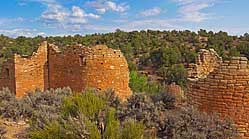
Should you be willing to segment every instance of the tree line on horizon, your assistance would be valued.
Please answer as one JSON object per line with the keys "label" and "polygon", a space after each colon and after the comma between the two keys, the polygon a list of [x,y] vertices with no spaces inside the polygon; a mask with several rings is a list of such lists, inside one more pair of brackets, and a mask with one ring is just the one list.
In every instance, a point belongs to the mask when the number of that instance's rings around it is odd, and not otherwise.
{"label": "tree line on horizon", "polygon": [[[117,29],[115,32],[102,34],[98,33],[84,36],[79,35],[57,36],[52,36],[44,37],[40,36],[32,37],[28,37],[20,36],[16,38],[11,38],[0,34],[0,64],[8,58],[14,53],[30,56],[38,48],[38,44],[45,40],[58,46],[62,50],[73,44],[82,44],[86,46],[92,46],[98,44],[104,44],[111,48],[118,49],[122,51],[128,62],[130,71],[134,73],[133,76],[138,76],[140,79],[145,77],[135,72],[142,70],[146,67],[152,68],[163,80],[160,84],[169,84],[173,82],[184,87],[186,84],[186,70],[183,65],[190,63],[193,63],[197,54],[200,49],[208,49],[213,48],[224,59],[228,59],[233,56],[244,56],[249,58],[249,33],[239,36],[232,36],[223,31],[217,32],[208,31],[201,29],[196,33],[188,30],[182,31],[158,31],[154,30],[138,31],[127,32]],[[200,37],[208,37],[207,41],[200,40]],[[151,88],[156,88],[153,90],[158,90],[158,86],[153,86],[152,84]],[[141,87],[143,84],[140,84]]]}

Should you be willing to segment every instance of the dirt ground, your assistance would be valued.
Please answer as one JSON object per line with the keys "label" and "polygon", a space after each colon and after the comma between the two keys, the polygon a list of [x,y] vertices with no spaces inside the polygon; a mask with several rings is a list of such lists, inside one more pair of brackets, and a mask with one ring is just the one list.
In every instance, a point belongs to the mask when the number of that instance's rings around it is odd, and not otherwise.
{"label": "dirt ground", "polygon": [[23,121],[13,122],[14,121],[9,121],[5,119],[0,119],[0,126],[5,128],[7,132],[4,136],[6,139],[25,139],[25,136],[26,130],[29,126],[28,124]]}

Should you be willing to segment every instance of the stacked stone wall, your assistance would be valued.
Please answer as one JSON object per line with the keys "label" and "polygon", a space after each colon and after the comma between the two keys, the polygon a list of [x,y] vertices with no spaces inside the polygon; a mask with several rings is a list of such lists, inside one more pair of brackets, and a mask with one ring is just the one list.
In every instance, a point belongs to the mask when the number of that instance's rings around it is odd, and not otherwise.
{"label": "stacked stone wall", "polygon": [[117,94],[120,98],[126,98],[131,95],[131,91],[129,87],[129,74],[128,65],[125,58],[121,52],[120,50],[115,50],[111,49],[106,46],[102,45],[96,45],[98,46],[91,47],[88,52],[86,59],[87,72],[86,75],[87,76],[86,83],[88,87],[94,87],[103,90],[110,88],[114,89]]}
{"label": "stacked stone wall", "polygon": [[100,45],[91,47],[76,46],[72,47],[63,52],[56,51],[53,45],[49,51],[49,82],[50,88],[56,88],[68,86],[75,91],[81,91],[87,88],[96,88],[100,90],[105,90],[109,88],[114,89],[118,96],[122,98],[130,97],[131,91],[128,85],[129,81],[129,76],[128,65],[125,58],[120,51],[111,49],[106,47],[107,46]]}
{"label": "stacked stone wall", "polygon": [[202,78],[206,76],[211,72],[218,66],[219,66],[222,61],[222,58],[218,56],[218,54],[212,49],[207,50],[203,49],[201,49],[197,56],[195,60],[195,64],[190,64],[188,67],[188,74],[190,78]]}
{"label": "stacked stone wall", "polygon": [[99,45],[91,47],[84,47],[80,45],[71,46],[67,49],[63,51],[59,51],[55,45],[48,44],[45,42],[39,47],[38,51],[31,56],[27,57],[22,56],[14,54],[14,58],[3,65],[0,80],[0,87],[7,87],[13,92],[15,92],[17,97],[25,95],[25,93],[39,89],[42,91],[51,88],[55,88],[70,87],[73,91],[78,92],[85,90],[87,88],[96,88],[100,90],[105,90],[109,88],[114,90],[120,98],[124,99],[131,95],[131,91],[129,87],[129,74],[128,65],[125,58],[119,50],[115,50],[111,49],[104,45]]}
{"label": "stacked stone wall", "polygon": [[35,91],[33,90],[39,89],[42,91],[48,88],[47,69],[47,43],[43,43],[39,48],[36,53],[35,53],[30,57],[25,57],[15,54],[14,60],[14,64],[15,68],[14,67],[15,72],[12,76],[14,75],[15,79],[15,92],[17,97],[23,96],[26,93],[30,91]]}
{"label": "stacked stone wall", "polygon": [[187,93],[188,103],[193,105],[197,107],[201,110],[210,113],[219,113],[223,117],[228,117],[232,119],[235,123],[239,131],[239,138],[249,138],[249,71],[248,60],[244,57],[235,57],[230,60],[222,62],[221,64],[212,71],[204,78],[190,78],[188,82],[188,91]]}
{"label": "stacked stone wall", "polygon": [[171,84],[166,87],[167,92],[175,97],[176,101],[176,105],[182,105],[180,104],[184,103],[184,98],[185,100],[184,95],[185,97],[184,92],[181,86],[177,85],[174,83]]}
{"label": "stacked stone wall", "polygon": [[1,87],[0,89],[5,88],[11,89],[10,90],[11,92],[15,92],[15,77],[14,62],[13,58],[11,59],[9,59],[1,65],[0,72],[0,87]]}
{"label": "stacked stone wall", "polygon": [[56,46],[50,46],[49,49],[48,61],[49,65],[49,71],[48,69],[49,75],[49,87],[52,88],[56,88],[69,87],[75,91],[82,91],[85,87],[86,86],[85,81],[86,79],[85,74],[85,70],[86,66],[81,66],[80,63],[80,57],[82,49],[78,46],[73,46],[66,50],[62,52],[56,50]]}

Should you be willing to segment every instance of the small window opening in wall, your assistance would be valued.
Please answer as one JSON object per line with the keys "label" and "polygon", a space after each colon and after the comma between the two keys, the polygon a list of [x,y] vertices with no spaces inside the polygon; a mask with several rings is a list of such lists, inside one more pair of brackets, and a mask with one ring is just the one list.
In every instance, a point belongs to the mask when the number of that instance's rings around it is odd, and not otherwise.
{"label": "small window opening in wall", "polygon": [[103,57],[105,56],[104,54]]}
{"label": "small window opening in wall", "polygon": [[80,56],[79,60],[80,66],[86,65],[86,58],[84,56]]}
{"label": "small window opening in wall", "polygon": [[119,56],[120,58],[120,55]]}
{"label": "small window opening in wall", "polygon": [[10,76],[10,72],[8,68],[4,69],[6,70],[6,75],[8,79]]}
{"label": "small window opening in wall", "polygon": [[103,62],[100,64],[103,65]]}

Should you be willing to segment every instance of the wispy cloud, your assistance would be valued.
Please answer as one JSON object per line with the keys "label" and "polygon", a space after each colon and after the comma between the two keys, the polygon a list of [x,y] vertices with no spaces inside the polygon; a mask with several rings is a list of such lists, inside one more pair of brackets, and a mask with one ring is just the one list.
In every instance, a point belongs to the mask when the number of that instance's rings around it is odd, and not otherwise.
{"label": "wispy cloud", "polygon": [[8,35],[6,36],[15,37],[13,38],[20,36],[32,37],[40,35],[40,36],[44,36],[47,34],[43,32],[40,32],[36,29],[28,29],[22,28],[18,28],[16,29],[0,29],[0,33],[3,34]]}
{"label": "wispy cloud", "polygon": [[162,10],[158,7],[153,7],[153,8],[145,10],[141,12],[140,11],[140,15],[146,17],[151,16],[155,16],[160,14]]}
{"label": "wispy cloud", "polygon": [[178,21],[174,19],[147,19],[143,20],[131,21],[126,24],[122,25],[120,28],[127,31],[138,30],[145,30],[149,29],[154,30],[170,30],[174,29],[178,30],[183,29],[185,28],[178,24],[177,23]]}
{"label": "wispy cloud", "polygon": [[210,13],[206,13],[202,11],[205,9],[213,6],[217,0],[173,0],[178,3],[179,6],[179,10],[178,11],[180,15],[183,20],[191,22],[195,22],[198,23],[210,18]]}
{"label": "wispy cloud", "polygon": [[5,25],[10,25],[14,23],[17,23],[18,21],[18,23],[26,21],[25,20],[25,19],[21,17],[17,17],[19,18],[0,18],[0,26]]}
{"label": "wispy cloud", "polygon": [[46,11],[43,12],[41,16],[42,19],[47,22],[60,22],[64,21],[67,16],[69,16],[69,11],[68,11],[63,7],[60,5],[56,3],[50,4],[51,3],[47,4],[47,8]]}
{"label": "wispy cloud", "polygon": [[139,20],[135,20],[135,21],[128,20],[112,21],[116,24],[108,25],[88,25],[84,26],[87,27],[84,29],[90,29],[99,32],[112,32],[116,30],[116,29],[120,29],[125,31],[144,30],[150,29],[153,30],[171,30],[175,29],[178,30],[185,29],[185,28],[177,24],[178,21],[177,20],[169,19],[170,20],[162,19],[143,19]]}
{"label": "wispy cloud", "polygon": [[93,13],[88,13],[83,10],[85,9],[83,9],[78,6],[72,6],[71,9],[65,7],[55,0],[23,0],[26,2],[37,2],[42,4],[46,6],[47,7],[45,11],[43,11],[40,17],[40,21],[46,23],[47,25],[51,25],[52,24],[57,25],[60,27],[70,26],[74,27],[77,26],[77,29],[80,25],[78,24],[83,24],[87,23],[89,19],[99,19],[100,17],[100,16]]}
{"label": "wispy cloud", "polygon": [[87,2],[86,1],[86,5],[90,7],[95,8],[95,9],[98,13],[103,14],[109,10],[112,11],[122,13],[128,10],[129,9],[129,5],[128,5],[124,3],[119,4],[109,0],[96,0]]}
{"label": "wispy cloud", "polygon": [[67,18],[69,18],[71,23],[74,24],[83,24],[87,22],[87,18],[99,19],[101,17],[98,15],[96,15],[92,13],[85,13],[85,11],[79,7],[77,6],[73,6],[72,9],[72,14],[71,12],[70,17]]}

